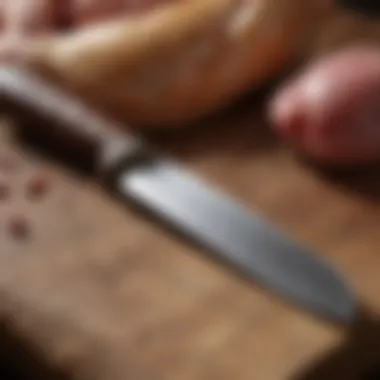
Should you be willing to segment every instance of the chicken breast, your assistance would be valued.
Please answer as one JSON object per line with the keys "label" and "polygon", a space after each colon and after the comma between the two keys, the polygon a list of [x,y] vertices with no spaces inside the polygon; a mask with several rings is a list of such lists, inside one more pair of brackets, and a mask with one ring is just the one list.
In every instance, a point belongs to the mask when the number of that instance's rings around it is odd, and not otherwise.
{"label": "chicken breast", "polygon": [[[91,101],[104,107],[118,117],[140,127],[158,127],[181,126],[220,109],[229,104],[244,93],[263,84],[293,62],[316,29],[320,7],[319,0],[184,0],[137,2],[132,6],[145,9],[141,12],[131,12],[131,0],[123,4],[126,14],[120,11],[113,15],[112,20],[99,20],[98,16],[105,14],[103,1],[95,1],[100,8],[93,8],[89,3],[80,5],[81,11],[76,16],[78,22],[90,23],[78,30],[43,40],[29,46],[28,61],[34,68],[64,85]],[[117,9],[120,4],[114,0],[107,2]]]}

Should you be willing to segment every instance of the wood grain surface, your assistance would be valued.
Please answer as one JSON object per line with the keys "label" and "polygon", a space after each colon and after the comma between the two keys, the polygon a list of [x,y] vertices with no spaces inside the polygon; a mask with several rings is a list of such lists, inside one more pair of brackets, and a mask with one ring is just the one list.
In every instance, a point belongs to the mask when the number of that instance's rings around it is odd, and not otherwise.
{"label": "wood grain surface", "polygon": [[[9,123],[4,123],[1,137],[0,156],[11,154],[19,164],[12,170],[1,169],[0,176],[12,186],[11,198],[0,203],[0,274],[1,356],[32,374],[34,379],[69,378],[88,380],[204,380],[258,380],[359,379],[380,362],[380,171],[375,169],[341,175],[323,174],[298,159],[274,137],[263,119],[261,102],[255,96],[234,109],[195,128],[151,137],[161,147],[200,175],[262,213],[281,229],[314,248],[347,276],[360,300],[362,311],[357,323],[349,329],[332,325],[286,303],[248,281],[202,252],[191,247],[111,198],[90,180],[55,163],[32,148],[21,144],[8,133]],[[25,197],[25,184],[34,172],[48,172],[53,188],[41,201],[31,201]],[[14,239],[9,231],[9,218],[18,213],[29,218],[31,230],[25,238]],[[342,43],[338,31],[330,25],[332,44]],[[322,45],[323,35],[316,45],[316,52]]]}

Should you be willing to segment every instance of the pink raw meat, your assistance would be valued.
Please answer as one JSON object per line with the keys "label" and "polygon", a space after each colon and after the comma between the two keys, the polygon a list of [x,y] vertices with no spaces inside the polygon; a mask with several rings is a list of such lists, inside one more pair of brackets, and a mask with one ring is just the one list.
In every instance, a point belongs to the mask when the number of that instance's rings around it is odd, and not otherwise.
{"label": "pink raw meat", "polygon": [[8,58],[15,59],[22,57],[23,47],[28,39],[38,35],[69,27],[78,27],[124,14],[146,10],[160,3],[173,0],[0,0],[0,59]]}
{"label": "pink raw meat", "polygon": [[295,77],[288,80],[287,84],[278,89],[269,107],[270,116],[274,127],[284,139],[291,143],[295,148],[316,159],[335,164],[353,164],[376,160],[380,159],[380,48],[376,45],[365,44],[352,46],[330,54],[309,65]]}
{"label": "pink raw meat", "polygon": [[0,7],[1,17],[0,52],[0,57],[17,58],[22,55],[22,51],[26,39],[34,35],[43,33],[51,30],[53,26],[52,21],[51,0],[2,0],[1,9]]}

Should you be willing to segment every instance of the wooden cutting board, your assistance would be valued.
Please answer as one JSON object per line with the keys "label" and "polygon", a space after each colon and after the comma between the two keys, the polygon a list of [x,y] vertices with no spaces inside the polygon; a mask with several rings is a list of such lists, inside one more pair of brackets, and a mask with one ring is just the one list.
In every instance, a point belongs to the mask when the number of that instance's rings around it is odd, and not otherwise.
{"label": "wooden cutting board", "polygon": [[[10,197],[0,202],[0,306],[2,343],[0,352],[4,359],[26,369],[35,378],[75,378],[85,380],[204,380],[256,380],[359,379],[380,362],[380,170],[341,177],[322,175],[297,159],[274,137],[262,117],[262,108],[257,99],[251,99],[238,108],[196,128],[169,134],[155,139],[159,145],[200,175],[262,213],[280,228],[302,242],[311,246],[347,276],[362,305],[362,315],[351,329],[332,325],[282,301],[201,252],[186,244],[106,195],[89,180],[53,163],[33,149],[13,140],[4,126],[0,142],[0,178],[11,185]],[[28,199],[24,190],[30,178],[40,170],[50,175],[51,189],[41,200]],[[9,230],[9,219],[18,214],[28,218],[30,229],[25,237],[15,238]],[[14,168],[6,167],[1,157],[14,158]]]}

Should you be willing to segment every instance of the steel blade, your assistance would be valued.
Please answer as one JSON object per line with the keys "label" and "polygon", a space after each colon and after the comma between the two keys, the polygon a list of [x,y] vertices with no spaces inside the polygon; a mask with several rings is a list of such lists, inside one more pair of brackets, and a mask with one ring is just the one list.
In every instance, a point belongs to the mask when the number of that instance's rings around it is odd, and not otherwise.
{"label": "steel blade", "polygon": [[208,185],[197,177],[171,161],[162,159],[152,159],[133,166],[129,166],[117,178],[116,187],[123,197],[141,206],[194,242],[213,252],[254,279],[261,285],[307,309],[322,316],[346,323],[352,320],[355,314],[355,301],[352,293],[343,278],[326,262],[307,249],[293,242],[260,216],[250,212],[231,198]]}

